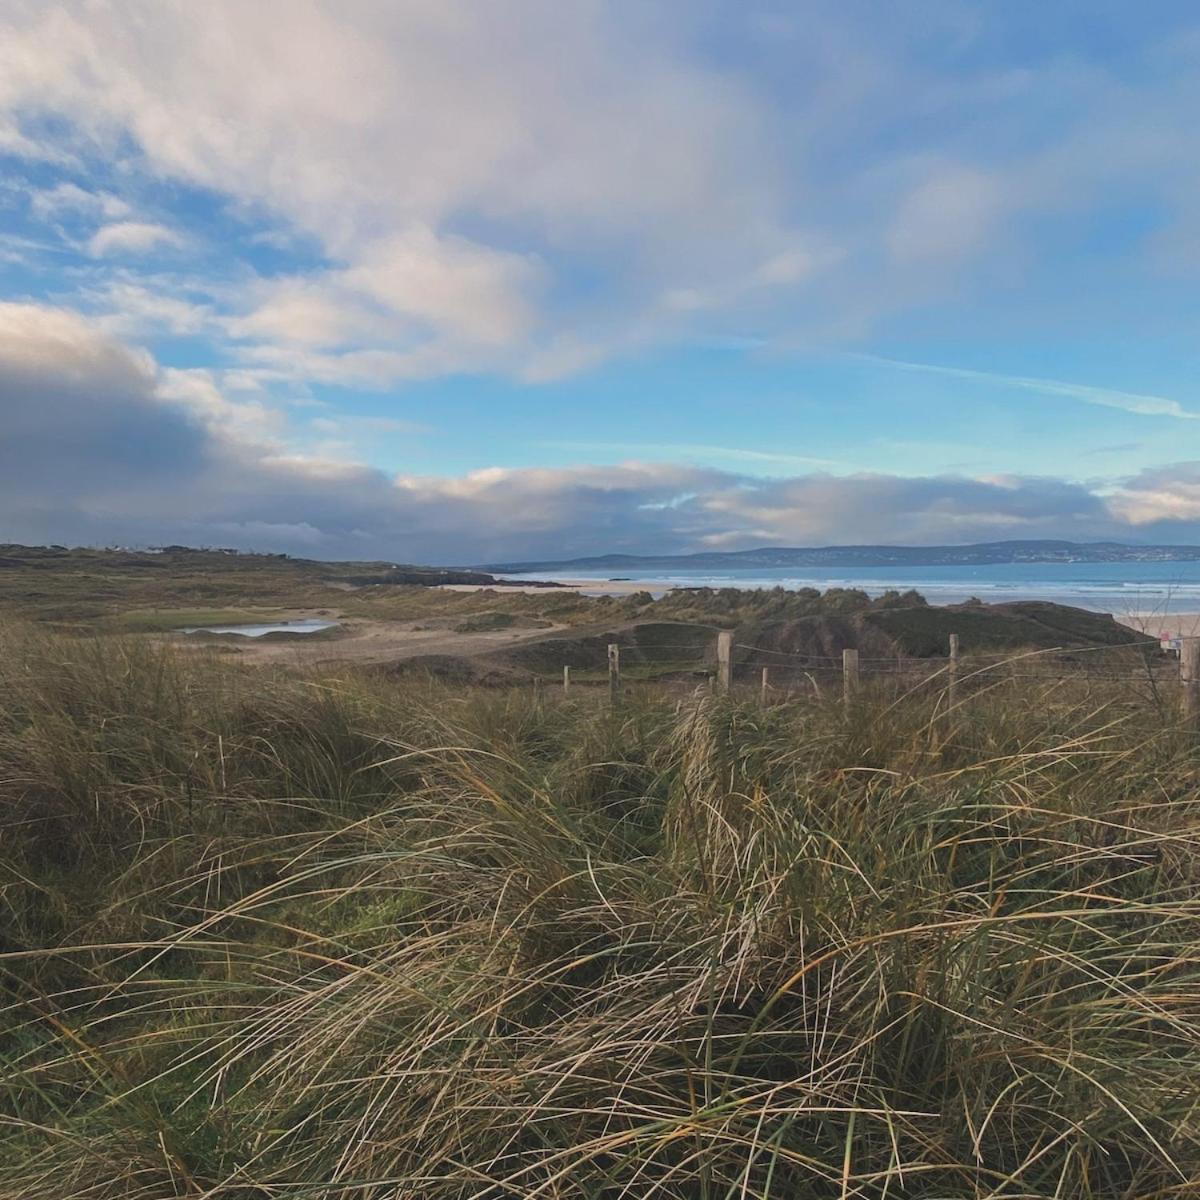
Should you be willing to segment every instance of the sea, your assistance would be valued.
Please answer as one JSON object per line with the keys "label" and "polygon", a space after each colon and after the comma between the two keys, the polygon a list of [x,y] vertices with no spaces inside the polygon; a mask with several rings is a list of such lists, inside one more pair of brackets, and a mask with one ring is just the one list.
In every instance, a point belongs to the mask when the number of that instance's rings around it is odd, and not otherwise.
{"label": "sea", "polygon": [[[645,582],[647,591],[659,595],[674,587],[743,588],[860,588],[874,597],[887,590],[917,590],[932,604],[956,604],[973,597],[988,603],[1023,600],[1043,600],[1123,616],[1200,612],[1200,562],[1115,562],[1111,563],[1006,563],[994,565],[764,568],[730,569],[718,571],[661,570],[621,568],[613,572],[577,571],[529,574],[528,579],[585,582],[584,592],[599,595],[628,590],[628,582],[617,588],[616,580]],[[526,577],[506,574],[510,580]]]}

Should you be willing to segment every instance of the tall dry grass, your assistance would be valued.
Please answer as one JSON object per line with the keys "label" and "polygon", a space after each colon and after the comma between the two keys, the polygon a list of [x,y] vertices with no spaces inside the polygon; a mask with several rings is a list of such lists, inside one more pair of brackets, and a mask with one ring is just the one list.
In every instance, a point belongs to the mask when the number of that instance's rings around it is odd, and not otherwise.
{"label": "tall dry grass", "polygon": [[950,714],[935,687],[897,698],[869,690],[851,707],[808,700],[763,708],[747,700],[645,693],[614,715],[587,693],[562,701],[355,677],[276,675],[116,640],[66,641],[11,627],[0,640],[0,1055],[0,1196],[29,1200],[455,1197],[1190,1197],[1200,1190],[1199,750],[1194,735],[1110,684],[1028,681],[969,698]]}

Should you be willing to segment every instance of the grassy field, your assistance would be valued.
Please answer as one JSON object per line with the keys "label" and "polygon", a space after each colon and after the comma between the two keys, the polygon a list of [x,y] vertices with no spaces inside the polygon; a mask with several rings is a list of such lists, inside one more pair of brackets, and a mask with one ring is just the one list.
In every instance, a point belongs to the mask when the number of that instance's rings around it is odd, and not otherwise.
{"label": "grassy field", "polygon": [[962,605],[951,610],[929,606],[917,593],[890,593],[872,599],[858,589],[680,589],[655,599],[647,592],[590,598],[571,589],[548,588],[532,592],[452,591],[432,585],[440,581],[486,577],[424,567],[394,568],[382,563],[324,562],[276,556],[179,549],[164,553],[34,547],[0,546],[0,613],[22,617],[70,633],[160,633],[184,627],[252,622],[292,614],[335,616],[352,621],[435,623],[460,633],[642,622],[691,623],[703,629],[745,627],[750,634],[791,621],[797,634],[826,622],[855,629],[850,644],[883,643],[913,655],[945,654],[947,628],[958,630],[966,645],[981,649],[1119,642],[1133,635],[1099,615],[1052,605]]}
{"label": "grassy field", "polygon": [[1195,1197],[1200,1176],[1200,747],[1176,717],[1175,696],[1133,697],[1118,682],[1013,680],[948,707],[935,685],[901,699],[881,681],[846,706],[809,700],[777,705],[640,688],[614,713],[594,693],[536,699],[531,689],[459,689],[350,673],[246,672],[214,655],[173,653],[144,639],[68,638],[17,622],[0,627],[0,1196],[27,1200],[474,1197],[973,1197]]}
{"label": "grassy field", "polygon": [[[431,585],[444,580],[452,582],[488,578],[468,573],[418,567],[392,568],[383,563],[321,562],[274,555],[237,554],[183,549],[160,553],[34,547],[0,546],[0,611],[70,631],[143,632],[197,625],[259,620],[266,613],[333,610],[350,617],[385,620],[456,616],[463,619],[495,610],[498,597],[493,592],[452,592]],[[503,597],[506,610],[520,617],[550,617],[562,621],[593,619],[595,612],[623,612],[618,601],[591,601],[563,588]]]}

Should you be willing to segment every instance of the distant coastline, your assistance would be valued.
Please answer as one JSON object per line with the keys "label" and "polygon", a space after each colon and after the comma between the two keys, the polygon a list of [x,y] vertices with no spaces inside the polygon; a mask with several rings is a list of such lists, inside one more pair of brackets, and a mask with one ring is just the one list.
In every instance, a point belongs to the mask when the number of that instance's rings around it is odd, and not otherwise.
{"label": "distant coastline", "polygon": [[[781,588],[787,590],[845,588],[860,589],[873,598],[887,591],[917,591],[934,605],[958,604],[974,598],[987,603],[1039,600],[1111,614],[1120,619],[1138,615],[1200,612],[1200,561],[1151,561],[1145,562],[963,564],[930,566],[906,565],[720,569],[664,570],[627,568],[628,580],[616,581],[604,571],[539,572],[536,578],[552,580],[591,595],[625,595],[642,590],[657,596],[673,589],[702,587],[747,590]],[[506,573],[506,579],[515,586],[524,582],[518,573]]]}
{"label": "distant coastline", "polygon": [[1158,545],[1035,539],[933,546],[841,545],[810,547],[771,547],[740,551],[712,551],[678,555],[643,555],[618,553],[554,560],[509,561],[483,564],[477,570],[507,573],[650,570],[672,573],[723,570],[771,569],[805,567],[961,566],[1011,564],[1051,564],[1200,562],[1200,545]]}

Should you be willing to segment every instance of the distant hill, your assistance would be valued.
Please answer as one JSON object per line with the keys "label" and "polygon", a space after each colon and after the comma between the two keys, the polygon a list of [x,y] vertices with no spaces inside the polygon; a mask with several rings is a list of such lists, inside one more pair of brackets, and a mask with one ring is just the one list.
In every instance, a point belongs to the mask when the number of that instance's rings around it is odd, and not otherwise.
{"label": "distant hill", "polygon": [[924,546],[857,545],[789,548],[781,547],[740,551],[651,556],[612,554],[563,560],[545,560],[489,564],[479,569],[495,572],[515,573],[581,570],[687,570],[848,566],[934,566],[1018,563],[1094,563],[1105,562],[1200,561],[1200,545],[1135,545],[1112,542],[1081,543],[1055,540],[1012,540],[964,545]]}
{"label": "distant hill", "polygon": [[[249,607],[304,607],[318,612],[334,603],[334,592],[342,592],[337,604],[360,603],[370,607],[374,599],[400,595],[416,587],[434,589],[441,585],[473,585],[487,588],[502,582],[491,574],[467,570],[371,561],[322,562],[276,554],[241,553],[231,550],[167,546],[155,549],[36,547],[0,543],[0,617],[14,615],[66,624],[87,623],[142,613],[141,619],[157,619],[152,614],[177,610],[235,613],[218,623],[231,623]],[[548,584],[549,594],[573,595],[571,590]],[[445,603],[430,595],[429,609]]]}
{"label": "distant hill", "polygon": [[332,562],[292,557],[286,554],[249,552],[228,548],[197,548],[174,545],[144,549],[40,546],[0,543],[0,569],[45,571],[61,575],[103,572],[109,575],[154,573],[161,575],[214,572],[224,575],[269,573],[282,578],[313,578],[356,586],[387,585],[436,586],[451,584],[488,586],[504,582],[487,573],[470,569],[370,561],[341,560]]}
{"label": "distant hill", "polygon": [[404,584],[428,586],[447,584],[493,584],[497,582],[490,574],[461,568],[450,568],[368,561],[324,562],[271,553],[241,552],[235,549],[201,548],[173,545],[149,549],[68,547],[59,545],[40,546],[0,543],[0,569],[32,569],[58,573],[121,572],[220,572],[226,574],[272,572],[280,576],[299,577],[305,574],[361,586],[372,584]]}

